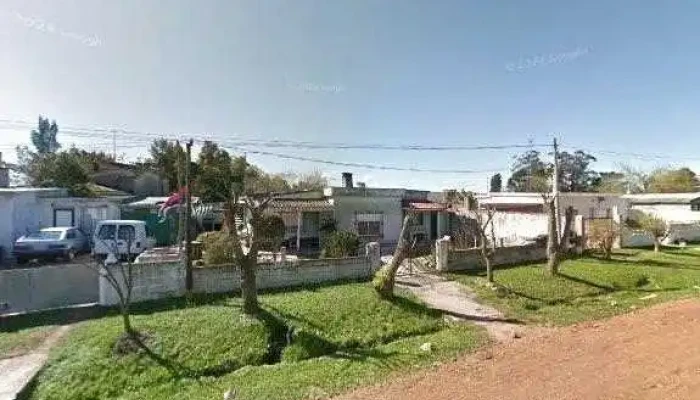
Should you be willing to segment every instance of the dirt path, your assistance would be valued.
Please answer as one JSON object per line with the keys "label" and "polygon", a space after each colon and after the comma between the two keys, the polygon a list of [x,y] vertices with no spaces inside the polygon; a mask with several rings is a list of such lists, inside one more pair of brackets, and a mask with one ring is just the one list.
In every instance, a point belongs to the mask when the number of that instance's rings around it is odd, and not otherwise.
{"label": "dirt path", "polygon": [[430,307],[441,311],[454,319],[468,321],[485,327],[492,339],[498,342],[506,342],[522,335],[525,327],[516,324],[512,321],[505,319],[502,313],[491,307],[479,303],[474,293],[470,291],[467,287],[434,274],[413,268],[410,272],[405,262],[397,275],[397,285],[407,289],[417,296]]}
{"label": "dirt path", "polygon": [[700,393],[700,300],[688,300],[659,306],[603,321],[535,332],[520,340],[486,349],[475,355],[374,388],[365,388],[338,398],[343,400],[358,399],[438,399],[554,399],[558,400],[621,399],[699,399]]}
{"label": "dirt path", "polygon": [[28,354],[16,357],[0,360],[0,396],[0,400],[14,400],[16,396],[31,380],[34,376],[41,368],[47,360],[49,351],[56,342],[67,333],[72,325],[66,325],[60,327],[50,334],[40,346]]}

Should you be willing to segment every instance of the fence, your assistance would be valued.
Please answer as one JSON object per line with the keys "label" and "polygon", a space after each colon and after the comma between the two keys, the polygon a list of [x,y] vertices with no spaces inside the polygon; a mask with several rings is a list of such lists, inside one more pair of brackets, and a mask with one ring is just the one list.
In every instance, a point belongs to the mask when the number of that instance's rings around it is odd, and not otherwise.
{"label": "fence", "polygon": [[[436,242],[436,268],[441,272],[450,271],[481,270],[485,268],[482,261],[480,249],[476,248],[470,249],[451,249],[447,240],[441,239]],[[519,263],[541,261],[546,260],[546,248],[540,244],[529,244],[529,245],[505,247],[497,247],[492,258],[492,266],[517,264]]]}
{"label": "fence", "polygon": [[66,307],[81,304],[98,303],[99,297],[98,274],[85,265],[73,264],[68,265],[52,266],[36,268],[4,270],[0,271],[0,314],[24,312],[38,310]]}
{"label": "fence", "polygon": [[[369,278],[381,265],[380,250],[378,243],[371,243],[366,246],[365,256],[336,259],[302,260],[274,263],[258,264],[256,271],[257,288],[262,289],[292,287],[301,285],[344,280]],[[132,297],[134,302],[181,296],[185,293],[184,264],[179,263],[133,264]],[[193,292],[198,293],[211,293],[234,292],[240,290],[240,268],[235,264],[193,269]],[[100,278],[100,305],[118,305],[118,297],[114,289],[104,278]],[[109,268],[119,268],[117,265]]]}

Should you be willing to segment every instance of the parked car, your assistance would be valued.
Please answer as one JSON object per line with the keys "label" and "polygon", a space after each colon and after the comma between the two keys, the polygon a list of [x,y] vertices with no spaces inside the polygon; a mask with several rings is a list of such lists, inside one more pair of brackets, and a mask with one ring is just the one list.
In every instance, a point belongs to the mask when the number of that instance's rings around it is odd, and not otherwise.
{"label": "parked car", "polygon": [[15,241],[13,249],[13,254],[16,258],[18,263],[22,264],[32,259],[41,258],[53,258],[62,257],[72,261],[79,253],[89,252],[90,248],[90,244],[86,235],[77,228],[69,227],[55,227],[53,228],[45,228],[21,237]]}
{"label": "parked car", "polygon": [[151,234],[145,222],[136,220],[105,220],[98,223],[94,232],[93,239],[93,248],[92,252],[93,256],[100,258],[106,258],[111,252],[120,258],[136,256],[148,249],[155,247],[156,240]]}

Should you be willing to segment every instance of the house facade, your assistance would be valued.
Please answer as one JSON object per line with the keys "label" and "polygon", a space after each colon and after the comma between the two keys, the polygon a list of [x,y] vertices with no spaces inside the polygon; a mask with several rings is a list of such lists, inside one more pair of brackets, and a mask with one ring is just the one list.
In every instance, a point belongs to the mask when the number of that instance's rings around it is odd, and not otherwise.
{"label": "house facade", "polygon": [[[669,225],[669,234],[665,242],[673,242],[682,240],[689,241],[700,241],[700,192],[693,193],[643,194],[627,195],[623,196],[630,204],[629,218],[633,219],[637,218],[640,212],[653,215],[662,219]],[[649,241],[647,238],[646,242],[639,242],[645,244]]]}
{"label": "house facade", "polygon": [[76,226],[90,236],[97,221],[107,219],[118,219],[120,215],[119,201],[124,200],[120,197],[77,198],[68,196],[67,190],[58,188],[29,188],[0,188],[0,246],[3,259],[10,258],[14,241],[21,236],[44,227]]}

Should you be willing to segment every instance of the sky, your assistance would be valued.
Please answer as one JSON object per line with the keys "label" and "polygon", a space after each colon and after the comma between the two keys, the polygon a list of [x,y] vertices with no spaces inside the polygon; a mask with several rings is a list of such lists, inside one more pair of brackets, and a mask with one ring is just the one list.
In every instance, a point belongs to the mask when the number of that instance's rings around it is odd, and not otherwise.
{"label": "sky", "polygon": [[[700,38],[700,1],[686,0],[670,2],[608,1],[569,2],[553,1],[464,1],[312,0],[188,1],[167,0],[73,1],[1,0],[0,5],[0,151],[12,162],[16,144],[28,144],[30,127],[41,113],[73,131],[59,132],[59,142],[92,150],[112,151],[112,135],[102,129],[121,129],[140,134],[117,134],[117,153],[128,160],[147,156],[150,137],[213,139],[229,145],[243,139],[305,141],[327,143],[441,146],[543,145],[557,137],[564,150],[584,149],[599,158],[594,168],[604,171],[625,163],[644,168],[686,165],[700,170],[700,135],[696,134],[700,93],[700,57],[696,49]],[[488,176],[498,171],[507,176],[513,157],[524,148],[494,150],[406,151],[250,147],[246,149],[324,160],[406,168],[478,171],[474,173],[434,173],[354,168],[248,153],[249,160],[272,172],[305,172],[318,169],[339,185],[341,172],[347,171],[371,187],[385,186],[437,190],[454,187],[485,191]]]}

